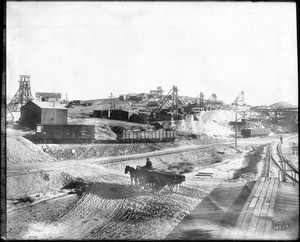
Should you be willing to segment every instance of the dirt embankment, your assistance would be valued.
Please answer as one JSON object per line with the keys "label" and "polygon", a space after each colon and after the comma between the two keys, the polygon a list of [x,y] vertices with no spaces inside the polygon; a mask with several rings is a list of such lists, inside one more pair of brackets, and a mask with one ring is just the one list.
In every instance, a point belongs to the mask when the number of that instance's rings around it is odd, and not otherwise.
{"label": "dirt embankment", "polygon": [[84,144],[86,145],[78,144],[47,144],[37,145],[44,151],[48,154],[60,160],[77,159],[86,159],[90,158],[103,157],[125,155],[143,153],[159,150],[166,148],[176,147],[177,145],[173,143],[148,143],[144,144]]}
{"label": "dirt embankment", "polygon": [[[124,173],[125,166],[145,165],[145,159],[136,159],[115,163],[101,165],[96,162],[83,162],[68,166],[68,161],[64,162],[67,166],[54,169],[30,171],[22,170],[22,175],[7,177],[8,207],[8,239],[15,239],[164,239],[171,230],[221,182],[231,182],[235,171],[246,166],[243,159],[246,153],[250,151],[252,147],[244,147],[242,152],[227,145],[216,144],[212,147],[191,152],[185,152],[151,157],[152,164],[155,168],[183,173],[186,177],[186,181],[182,183],[178,192],[172,193],[166,186],[159,195],[154,195],[148,187],[144,190],[130,186],[130,175]],[[28,162],[37,164],[47,158],[49,162],[59,159],[79,159],[122,154],[128,149],[128,154],[145,152],[192,143],[194,141],[184,141],[177,143],[142,144],[104,145],[36,145],[21,137],[10,137],[8,151],[10,155],[8,164],[14,164]],[[195,175],[200,171],[213,172],[213,179],[204,179]],[[255,166],[252,171],[248,169],[247,172],[255,172]],[[24,154],[17,151],[23,149]],[[206,143],[202,140],[197,142]]]}
{"label": "dirt embankment", "polygon": [[[99,177],[106,176],[104,169],[112,170],[123,174],[126,164],[136,168],[137,165],[144,166],[145,164],[145,159],[135,159],[122,162],[112,163],[101,165],[94,163],[81,163],[71,166],[65,160],[68,169],[62,167],[61,170],[54,169],[51,172],[51,167],[44,170],[40,168],[40,167],[33,171],[28,171],[28,175],[14,176],[8,177],[8,181],[9,185],[8,192],[9,197],[15,197],[19,194],[25,195],[26,194],[34,194],[34,193],[59,190],[64,185],[66,173],[69,176],[74,178],[79,177],[88,181],[95,180]],[[218,149],[212,148],[203,149],[198,151],[171,154],[152,157],[151,158],[152,163],[155,168],[173,171],[180,173],[188,173],[198,169],[200,167],[208,166],[210,164],[220,163],[224,160],[236,157],[237,154],[235,149],[227,147],[223,147],[220,145]],[[27,170],[24,170],[22,174],[26,174]],[[72,159],[72,156],[67,157]]]}
{"label": "dirt embankment", "polygon": [[7,164],[27,163],[48,162],[54,162],[58,160],[46,153],[38,146],[34,144],[30,141],[21,136],[8,135],[6,140],[7,142]]}
{"label": "dirt embankment", "polygon": [[[172,229],[220,183],[221,179],[199,179],[194,175],[200,171],[210,170],[214,173],[214,177],[226,179],[231,177],[236,169],[242,167],[244,153],[238,152],[232,148],[220,145],[217,149],[207,149],[191,152],[153,157],[150,159],[156,169],[175,170],[189,169],[186,174],[186,181],[182,183],[178,192],[172,193],[167,187],[162,190],[161,194],[155,195],[147,188],[143,190],[131,187],[129,175],[123,173],[126,165],[136,166],[145,164],[145,159],[140,159],[110,164],[100,165],[93,163],[71,166],[67,169],[57,170],[36,174],[8,178],[8,186],[11,196],[8,218],[8,234],[11,239],[138,239],[164,239]],[[31,198],[27,203],[20,200],[26,196]],[[41,203],[42,199],[48,199]]]}

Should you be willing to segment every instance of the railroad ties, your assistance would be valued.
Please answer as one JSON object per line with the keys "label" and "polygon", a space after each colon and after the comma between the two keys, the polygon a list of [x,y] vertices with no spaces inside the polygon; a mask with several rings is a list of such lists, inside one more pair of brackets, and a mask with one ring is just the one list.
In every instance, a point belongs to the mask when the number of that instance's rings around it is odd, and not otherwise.
{"label": "railroad ties", "polygon": [[214,239],[246,240],[251,239],[267,240],[272,239],[297,239],[299,235],[298,232],[299,224],[298,220],[299,212],[299,197],[298,184],[287,183],[279,182],[278,178],[263,177],[258,180],[249,182],[242,184],[242,183],[221,185],[215,189],[188,215],[180,222],[165,239],[197,239],[201,240]]}
{"label": "railroad ties", "polygon": [[[184,240],[186,239],[191,240],[206,240],[215,239],[217,233],[220,229],[219,226],[226,225],[233,227],[243,207],[244,202],[249,195],[255,183],[256,182],[249,182],[247,183],[221,184],[216,188],[205,198],[202,201],[198,206],[180,222],[166,238],[169,240],[177,240],[175,239]],[[232,223],[232,225],[228,225]]]}
{"label": "railroad ties", "polygon": [[229,235],[229,239],[269,239],[272,226],[272,221],[278,187],[278,178],[265,178],[263,177],[257,181],[250,195],[246,201],[235,226]]}

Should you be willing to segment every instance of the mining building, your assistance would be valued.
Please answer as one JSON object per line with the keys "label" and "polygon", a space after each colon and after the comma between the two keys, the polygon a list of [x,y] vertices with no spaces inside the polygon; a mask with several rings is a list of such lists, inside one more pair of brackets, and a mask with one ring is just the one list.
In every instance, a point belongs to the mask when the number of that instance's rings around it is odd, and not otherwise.
{"label": "mining building", "polygon": [[52,102],[30,101],[25,104],[25,105],[21,107],[21,111],[20,124],[27,127],[31,128],[35,128],[35,127],[37,123],[44,124],[67,124],[68,110],[66,107],[58,103]]}

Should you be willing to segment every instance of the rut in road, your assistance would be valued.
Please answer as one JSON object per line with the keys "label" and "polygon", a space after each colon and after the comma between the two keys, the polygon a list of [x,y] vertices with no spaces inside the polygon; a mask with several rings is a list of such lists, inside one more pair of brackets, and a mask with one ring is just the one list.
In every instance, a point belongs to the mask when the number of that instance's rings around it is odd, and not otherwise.
{"label": "rut in road", "polygon": [[114,184],[102,183],[93,183],[95,184],[90,184],[87,190],[77,204],[68,213],[64,215],[59,218],[60,222],[65,222],[73,226],[73,230],[65,236],[70,236],[76,238],[81,238],[85,236],[85,234],[91,233],[96,226],[102,225],[106,223],[110,220],[116,210],[123,204],[126,199],[125,195],[124,195],[127,189],[123,186]]}
{"label": "rut in road", "polygon": [[65,214],[58,218],[58,223],[68,223],[70,228],[65,235],[66,238],[89,239],[161,239],[165,237],[187,213],[197,205],[202,197],[197,190],[193,192],[183,186],[177,194],[171,193],[168,189],[164,189],[160,195],[153,195],[150,190],[139,190],[128,185],[124,185],[112,183],[97,182],[89,185],[84,194],[76,205]]}

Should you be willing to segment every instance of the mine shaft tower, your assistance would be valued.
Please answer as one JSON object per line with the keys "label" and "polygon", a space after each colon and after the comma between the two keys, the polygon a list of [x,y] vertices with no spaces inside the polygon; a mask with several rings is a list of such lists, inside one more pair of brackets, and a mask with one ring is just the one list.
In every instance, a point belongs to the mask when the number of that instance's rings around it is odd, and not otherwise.
{"label": "mine shaft tower", "polygon": [[177,86],[173,86],[173,87],[169,92],[162,100],[160,105],[151,113],[151,117],[152,119],[155,118],[162,109],[165,104],[168,104],[169,108],[168,108],[174,116],[179,114],[178,110],[180,106],[184,104],[184,102],[182,98],[178,95],[178,90]]}
{"label": "mine shaft tower", "polygon": [[19,112],[21,107],[27,103],[29,101],[33,99],[31,92],[30,77],[29,75],[20,75],[19,85],[19,89],[18,90],[10,102],[7,106],[7,110],[12,114],[12,112]]}

